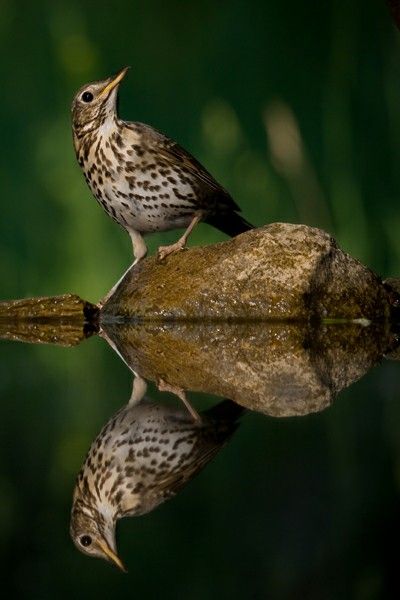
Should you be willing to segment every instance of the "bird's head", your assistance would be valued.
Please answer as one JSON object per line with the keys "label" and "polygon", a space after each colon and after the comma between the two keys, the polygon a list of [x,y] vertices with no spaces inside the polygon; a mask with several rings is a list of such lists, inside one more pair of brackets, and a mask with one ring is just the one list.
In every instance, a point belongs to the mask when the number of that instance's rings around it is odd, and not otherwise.
{"label": "bird's head", "polygon": [[130,67],[125,67],[115,75],[101,81],[89,83],[82,87],[75,95],[72,105],[72,122],[74,134],[79,138],[105,124],[108,119],[113,118],[116,114],[116,107],[119,84],[125,76]]}
{"label": "bird's head", "polygon": [[115,565],[126,573],[126,568],[119,557],[117,551],[115,539],[115,520],[107,518],[95,509],[92,509],[78,501],[74,502],[71,514],[70,532],[73,542],[80,551],[90,556],[101,558]]}

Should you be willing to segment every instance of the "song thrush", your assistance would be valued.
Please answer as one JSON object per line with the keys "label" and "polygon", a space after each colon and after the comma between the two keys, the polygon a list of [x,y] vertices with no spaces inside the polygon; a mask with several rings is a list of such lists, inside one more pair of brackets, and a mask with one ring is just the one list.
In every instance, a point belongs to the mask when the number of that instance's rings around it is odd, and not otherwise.
{"label": "song thrush", "polygon": [[169,254],[185,247],[189,234],[198,222],[203,220],[229,235],[234,236],[253,227],[237,212],[241,210],[228,193],[195,158],[169,138],[150,126],[136,122],[127,122],[119,119],[117,112],[117,97],[119,85],[128,70],[124,68],[117,75],[104,80],[87,84],[77,92],[72,105],[73,136],[76,155],[90,189],[107,213],[128,232],[131,238],[136,262],[145,257],[147,250],[142,234],[184,227],[186,231],[175,244],[159,248],[158,255],[161,260]]}
{"label": "song thrush", "polygon": [[145,400],[137,405],[129,404],[122,408],[109,420],[93,443],[78,476],[74,492],[71,516],[70,533],[77,548],[86,554],[105,559],[126,570],[117,552],[115,535],[116,521],[125,516],[141,515],[150,511],[180,491],[218,452],[227,442],[238,426],[237,421],[244,409],[229,400],[224,401],[202,414],[201,422],[194,421],[185,409],[181,410]]}

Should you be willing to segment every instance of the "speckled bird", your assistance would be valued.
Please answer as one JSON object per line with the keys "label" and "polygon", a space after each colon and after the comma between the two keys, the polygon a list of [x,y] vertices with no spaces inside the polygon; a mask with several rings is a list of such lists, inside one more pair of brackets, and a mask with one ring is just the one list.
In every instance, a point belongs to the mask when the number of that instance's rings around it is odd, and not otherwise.
{"label": "speckled bird", "polygon": [[145,399],[139,404],[127,405],[116,413],[103,428],[91,447],[78,476],[74,492],[71,516],[70,533],[77,548],[86,554],[108,560],[123,570],[126,570],[117,552],[115,532],[117,519],[128,516],[141,515],[152,510],[181,490],[218,452],[227,442],[238,426],[238,420],[244,409],[229,400],[223,401],[211,409],[202,413],[201,421],[194,421],[187,411],[154,403]]}
{"label": "speckled bird", "polygon": [[181,228],[187,229],[175,244],[159,247],[158,256],[163,259],[170,254],[184,248],[190,233],[199,221],[205,221],[232,237],[253,227],[239,213],[240,209],[228,193],[195,158],[175,142],[152,127],[141,123],[123,121],[117,115],[117,100],[119,85],[129,69],[124,67],[116,76],[84,85],[76,94],[72,106],[73,137],[76,155],[90,189],[109,216],[127,230],[132,241],[136,262],[145,257],[147,248],[143,238],[144,234]]}

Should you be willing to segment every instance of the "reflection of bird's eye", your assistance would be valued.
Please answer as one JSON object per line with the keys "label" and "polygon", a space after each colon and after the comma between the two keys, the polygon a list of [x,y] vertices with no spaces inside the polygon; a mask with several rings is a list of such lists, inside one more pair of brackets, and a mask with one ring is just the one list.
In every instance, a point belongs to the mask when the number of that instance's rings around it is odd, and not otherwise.
{"label": "reflection of bird's eye", "polygon": [[92,542],[92,538],[91,537],[87,535],[84,535],[80,538],[80,542],[82,546],[86,547],[90,546]]}
{"label": "reflection of bird's eye", "polygon": [[82,95],[81,97],[84,102],[88,103],[92,101],[93,99],[93,95],[91,92],[87,91],[85,91]]}

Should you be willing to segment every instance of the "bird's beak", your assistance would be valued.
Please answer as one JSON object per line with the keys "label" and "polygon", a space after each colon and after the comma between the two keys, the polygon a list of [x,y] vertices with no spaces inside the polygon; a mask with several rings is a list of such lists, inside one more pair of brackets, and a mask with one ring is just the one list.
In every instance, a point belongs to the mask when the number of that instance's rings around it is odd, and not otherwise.
{"label": "bird's beak", "polygon": [[127,569],[126,568],[119,557],[118,556],[106,543],[99,541],[98,540],[98,545],[107,558],[120,569],[124,572],[127,573]]}
{"label": "bird's beak", "polygon": [[108,95],[122,80],[124,78],[130,67],[126,67],[119,71],[118,73],[105,87],[101,92],[99,95],[99,97]]}

